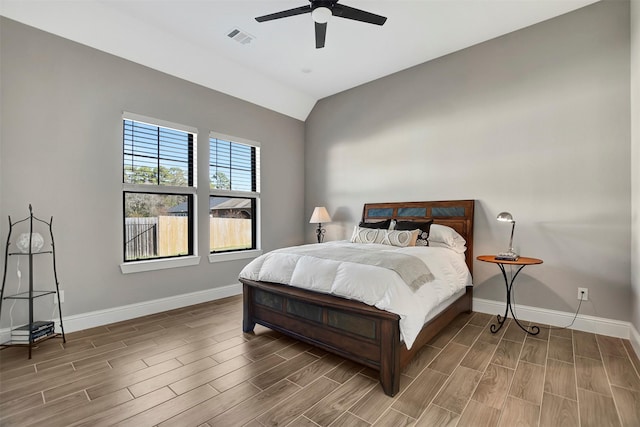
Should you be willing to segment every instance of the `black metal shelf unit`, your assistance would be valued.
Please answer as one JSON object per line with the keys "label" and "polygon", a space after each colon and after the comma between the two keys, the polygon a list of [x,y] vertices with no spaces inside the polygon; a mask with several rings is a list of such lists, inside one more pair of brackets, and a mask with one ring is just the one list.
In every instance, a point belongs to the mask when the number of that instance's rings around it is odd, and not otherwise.
{"label": "black metal shelf unit", "polygon": [[[29,216],[23,219],[13,222],[9,215],[9,228],[6,245],[5,258],[2,286],[0,290],[0,317],[1,319],[2,306],[5,300],[27,300],[29,305],[28,310],[29,315],[28,328],[28,342],[15,342],[11,340],[0,344],[0,348],[4,348],[12,346],[23,346],[28,347],[29,360],[31,357],[34,345],[44,340],[56,337],[61,337],[64,343],[66,343],[61,310],[61,301],[59,297],[59,285],[56,267],[54,238],[52,229],[53,217],[48,222],[34,216],[32,206],[29,204]],[[34,341],[34,334],[33,329],[34,321],[34,299],[53,294],[58,296],[57,300],[60,328],[60,333],[53,332],[37,338],[37,342]],[[8,261],[10,256],[24,257],[28,257],[29,290],[27,291],[5,296],[4,294],[6,285]],[[34,289],[33,265],[34,261],[34,257],[48,254],[51,255],[53,268],[53,275],[55,286],[55,290],[50,290]],[[23,223],[29,227],[28,249],[23,252],[10,252],[11,238],[15,227]],[[51,250],[37,251],[33,252],[34,225],[34,221],[42,223],[48,228],[50,237]]]}

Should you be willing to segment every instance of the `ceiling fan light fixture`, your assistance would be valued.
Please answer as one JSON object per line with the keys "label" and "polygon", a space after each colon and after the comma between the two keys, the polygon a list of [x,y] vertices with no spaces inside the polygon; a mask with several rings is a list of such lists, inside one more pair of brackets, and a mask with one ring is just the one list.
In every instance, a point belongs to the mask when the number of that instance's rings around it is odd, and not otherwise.
{"label": "ceiling fan light fixture", "polygon": [[330,11],[332,10],[327,7],[321,6],[320,7],[316,7],[311,13],[313,21],[317,23],[322,24],[327,23],[332,16],[332,12]]}

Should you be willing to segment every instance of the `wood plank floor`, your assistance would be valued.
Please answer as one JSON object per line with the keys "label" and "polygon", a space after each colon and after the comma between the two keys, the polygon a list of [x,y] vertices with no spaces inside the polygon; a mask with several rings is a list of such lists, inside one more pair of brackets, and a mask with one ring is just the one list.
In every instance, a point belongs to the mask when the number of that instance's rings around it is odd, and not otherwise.
{"label": "wood plank floor", "polygon": [[513,322],[494,335],[488,330],[494,316],[478,313],[460,316],[424,348],[402,374],[400,393],[394,399],[383,394],[376,372],[258,326],[254,335],[241,333],[241,297],[234,297],[69,334],[64,349],[59,338],[41,343],[28,361],[25,347],[0,350],[0,425],[5,426],[215,426],[406,426],[625,426],[640,426],[640,363],[628,341],[576,331],[543,329],[537,337],[526,336]]}

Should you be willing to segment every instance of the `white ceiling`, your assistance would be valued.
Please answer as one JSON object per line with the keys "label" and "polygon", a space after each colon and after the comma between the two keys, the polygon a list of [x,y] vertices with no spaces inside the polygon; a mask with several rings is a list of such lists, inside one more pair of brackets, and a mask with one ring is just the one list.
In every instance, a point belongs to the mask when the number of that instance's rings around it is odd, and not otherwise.
{"label": "white ceiling", "polygon": [[[315,49],[313,20],[307,14],[261,23],[255,21],[255,17],[308,4],[307,0],[0,0],[0,14],[7,17],[78,42],[248,101],[304,121],[317,100],[407,68],[593,3],[598,0],[340,0],[342,4],[388,17],[383,27],[334,17],[329,21],[325,49]],[[226,36],[235,27],[256,37],[251,43],[243,45]]]}

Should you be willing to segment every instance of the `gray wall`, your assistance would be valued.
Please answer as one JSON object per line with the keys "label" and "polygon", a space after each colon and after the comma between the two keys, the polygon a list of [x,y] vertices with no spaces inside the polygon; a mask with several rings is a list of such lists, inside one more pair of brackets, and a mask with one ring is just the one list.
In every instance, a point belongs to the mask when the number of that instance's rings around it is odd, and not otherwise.
{"label": "gray wall", "polygon": [[633,294],[632,303],[633,316],[632,321],[636,331],[640,331],[640,0],[631,0],[631,115],[632,119],[631,123],[632,153],[631,165],[632,171],[632,289]]}
{"label": "gray wall", "polygon": [[[510,227],[494,220],[500,211],[510,211],[517,221],[514,246],[524,255],[544,259],[543,265],[527,267],[517,279],[517,304],[571,312],[577,308],[577,287],[589,287],[590,301],[584,304],[580,313],[627,321],[631,319],[630,252],[631,221],[630,188],[630,144],[629,3],[625,1],[605,1],[429,62],[319,101],[306,122],[306,215],[317,205],[326,205],[335,221],[327,226],[327,239],[348,238],[365,202],[457,199],[476,198],[475,255],[490,254],[506,249]],[[475,297],[504,301],[504,285],[496,265],[475,262],[474,269]],[[309,230],[307,240],[314,239]]]}
{"label": "gray wall", "polygon": [[[237,275],[248,260],[209,264],[208,259],[208,181],[208,134],[210,130],[260,142],[262,149],[262,242],[265,250],[303,242],[305,230],[303,184],[304,123],[254,105],[3,18],[0,22],[1,56],[1,108],[0,239],[4,244],[7,234],[7,215],[17,218],[28,215],[28,203],[33,204],[36,214],[45,218],[54,217],[59,279],[66,292],[64,310],[66,316],[236,284]],[[199,130],[198,144],[207,148],[199,153],[199,253],[203,258],[198,266],[124,275],[118,269],[122,259],[122,214],[121,117],[123,110],[195,127]],[[6,304],[2,314],[2,327],[8,326]],[[15,259],[11,259],[11,277],[15,285]],[[45,267],[41,274],[51,273]]]}

